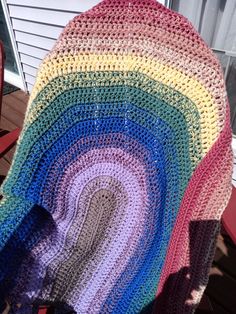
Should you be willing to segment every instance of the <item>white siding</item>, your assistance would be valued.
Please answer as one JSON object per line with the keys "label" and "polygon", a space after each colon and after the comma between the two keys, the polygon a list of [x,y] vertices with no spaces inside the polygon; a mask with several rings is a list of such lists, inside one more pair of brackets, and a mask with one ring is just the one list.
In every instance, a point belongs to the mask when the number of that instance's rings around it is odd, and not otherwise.
{"label": "white siding", "polygon": [[[23,6],[13,5],[8,5],[9,11],[11,18],[23,19],[24,20],[43,23],[53,25],[51,24],[56,25],[63,26],[71,19],[77,14],[75,13],[62,11],[42,9],[40,8],[35,8]],[[26,29],[27,31],[30,29]]]}
{"label": "white siding", "polygon": [[39,0],[41,1],[35,0],[7,0],[7,4],[26,6],[34,8],[42,8],[46,9],[57,10],[75,12],[84,12],[84,11],[89,9],[93,6],[100,2],[99,0],[66,0],[68,1],[60,0]]}
{"label": "white siding", "polygon": [[66,24],[76,15],[89,9],[101,1],[97,0],[90,0],[86,1],[80,0],[69,0],[65,1],[61,0],[4,0],[7,4],[10,18],[15,36],[17,46],[26,84],[28,91],[31,92],[37,72],[38,67],[41,61],[47,53],[53,46],[56,40]]}

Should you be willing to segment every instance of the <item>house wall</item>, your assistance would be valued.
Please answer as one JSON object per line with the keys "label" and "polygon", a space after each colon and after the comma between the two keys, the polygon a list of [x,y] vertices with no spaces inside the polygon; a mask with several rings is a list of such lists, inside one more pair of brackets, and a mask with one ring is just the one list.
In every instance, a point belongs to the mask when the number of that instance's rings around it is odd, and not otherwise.
{"label": "house wall", "polygon": [[16,41],[25,79],[27,90],[31,91],[34,83],[38,67],[41,61],[50,49],[52,48],[55,41],[57,39],[63,28],[72,18],[80,13],[85,11],[100,2],[99,0],[91,0],[87,1],[71,0],[63,1],[59,0],[4,0],[6,1]]}

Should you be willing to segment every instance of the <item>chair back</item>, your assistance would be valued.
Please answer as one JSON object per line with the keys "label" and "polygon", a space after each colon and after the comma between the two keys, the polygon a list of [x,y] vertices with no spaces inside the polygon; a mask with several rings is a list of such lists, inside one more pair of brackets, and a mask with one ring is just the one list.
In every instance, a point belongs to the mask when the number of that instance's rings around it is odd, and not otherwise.
{"label": "chair back", "polygon": [[228,104],[226,100],[224,83],[217,59],[196,32],[190,23],[154,0],[104,0],[91,10],[76,17],[68,24],[40,66],[30,99],[23,128],[12,166],[2,188],[4,198],[0,205],[0,277],[4,283],[0,288],[0,295],[26,306],[19,312],[30,313],[29,304],[54,305],[60,313],[149,313],[192,314],[203,293],[214,254],[216,238],[223,210],[230,196],[232,163],[231,134]]}

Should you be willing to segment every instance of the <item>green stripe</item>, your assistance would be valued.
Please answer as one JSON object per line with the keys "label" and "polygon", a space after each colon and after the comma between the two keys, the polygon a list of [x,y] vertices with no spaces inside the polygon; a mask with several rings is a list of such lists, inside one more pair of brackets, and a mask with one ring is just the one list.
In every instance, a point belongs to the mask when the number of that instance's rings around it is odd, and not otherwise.
{"label": "green stripe", "polygon": [[[64,111],[78,102],[88,104],[96,100],[97,103],[104,102],[123,102],[126,100],[162,119],[171,127],[178,136],[176,144],[179,153],[188,152],[192,162],[190,166],[193,171],[201,158],[201,138],[199,124],[199,116],[193,103],[187,98],[173,90],[138,73],[129,73],[130,81],[135,87],[130,87],[122,85],[124,82],[123,74],[117,71],[112,77],[109,72],[91,72],[89,73],[78,73],[56,78],[48,84],[42,92],[41,91],[33,102],[29,111],[29,115],[34,108],[44,104],[45,107],[40,116],[30,125],[25,125],[21,144],[18,148],[14,163],[14,167],[9,179],[5,182],[4,190],[8,189],[15,184],[21,168],[26,159],[32,146],[52,125]],[[181,162],[180,166],[185,173],[186,165]],[[97,85],[95,94],[94,87],[84,87],[94,85],[95,81]],[[171,100],[170,104],[160,100]],[[98,86],[98,84],[102,85],[106,84],[110,86]],[[73,89],[76,85],[77,89]],[[140,80],[142,77],[144,81]],[[129,96],[127,99],[127,92]]]}

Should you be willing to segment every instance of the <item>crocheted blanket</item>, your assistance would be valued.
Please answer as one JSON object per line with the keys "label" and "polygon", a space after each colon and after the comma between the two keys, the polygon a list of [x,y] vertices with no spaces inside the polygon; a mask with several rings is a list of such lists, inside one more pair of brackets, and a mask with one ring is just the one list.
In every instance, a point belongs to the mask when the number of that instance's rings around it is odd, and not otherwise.
{"label": "crocheted blanket", "polygon": [[12,313],[31,313],[41,304],[54,304],[58,313],[141,313],[192,313],[198,304],[207,282],[221,215],[230,196],[232,163],[231,132],[229,121],[229,111],[222,72],[218,61],[187,19],[161,5],[154,0],[104,0],[92,9],[76,17],[67,25],[52,49],[42,61],[30,99],[22,132],[12,166],[2,188],[3,197],[0,210],[0,291],[1,301],[7,300],[12,306]]}

